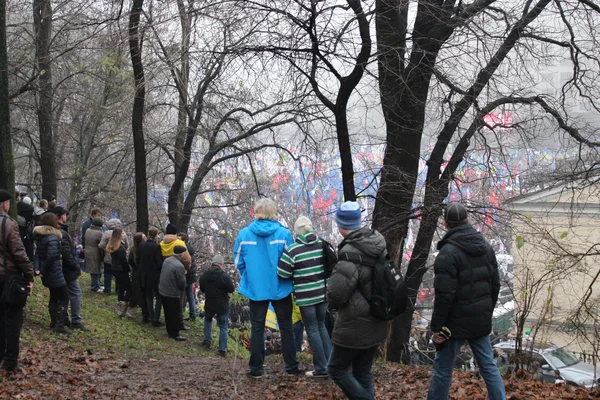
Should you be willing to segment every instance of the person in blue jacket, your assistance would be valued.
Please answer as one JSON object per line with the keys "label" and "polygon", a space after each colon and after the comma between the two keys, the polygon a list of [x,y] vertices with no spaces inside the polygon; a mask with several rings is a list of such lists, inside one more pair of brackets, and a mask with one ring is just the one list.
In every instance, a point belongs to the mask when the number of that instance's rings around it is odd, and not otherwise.
{"label": "person in blue jacket", "polygon": [[296,355],[292,325],[292,297],[293,285],[290,279],[280,279],[277,274],[277,268],[278,262],[286,247],[294,242],[291,232],[277,221],[277,208],[274,200],[263,198],[256,202],[254,209],[255,219],[251,224],[239,232],[234,247],[234,262],[241,276],[238,292],[249,299],[249,303],[251,319],[251,339],[249,369],[248,375],[253,378],[261,378],[263,374],[263,366],[265,355],[265,344],[264,331],[269,302],[273,305],[276,314],[281,336],[286,373],[290,375],[297,375],[301,373]]}

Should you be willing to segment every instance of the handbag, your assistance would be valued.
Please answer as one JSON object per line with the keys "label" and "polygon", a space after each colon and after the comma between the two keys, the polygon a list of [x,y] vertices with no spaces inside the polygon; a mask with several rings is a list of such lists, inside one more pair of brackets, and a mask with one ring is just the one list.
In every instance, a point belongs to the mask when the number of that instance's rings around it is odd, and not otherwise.
{"label": "handbag", "polygon": [[6,280],[2,294],[0,297],[0,302],[17,308],[21,308],[25,307],[30,292],[29,281],[24,277],[20,275],[9,275]]}
{"label": "handbag", "polygon": [[[6,274],[6,279],[2,293],[0,297],[0,303],[19,308],[25,307],[27,299],[30,293],[29,281],[24,276],[15,274]],[[4,264],[7,265],[7,261],[6,248],[4,243],[2,243],[2,255],[4,260]],[[4,217],[2,222],[1,237],[5,239],[5,233],[6,217]]]}

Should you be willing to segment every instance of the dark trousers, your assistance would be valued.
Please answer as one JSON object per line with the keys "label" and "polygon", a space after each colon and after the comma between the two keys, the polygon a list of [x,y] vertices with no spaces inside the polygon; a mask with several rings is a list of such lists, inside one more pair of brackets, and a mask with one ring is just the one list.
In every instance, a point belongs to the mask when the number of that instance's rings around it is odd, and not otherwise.
{"label": "dark trousers", "polygon": [[111,264],[105,263],[104,264],[104,293],[111,293],[112,289],[112,277]]}
{"label": "dark trousers", "polygon": [[67,308],[69,301],[69,294],[68,289],[66,285],[56,288],[49,288],[50,295],[49,304],[54,305],[61,306]]}
{"label": "dark trousers", "polygon": [[[0,303],[0,362],[4,362],[3,367],[6,369],[12,369],[16,367],[19,354],[20,333],[23,322],[23,308],[19,308]],[[1,296],[5,286],[4,282],[0,282],[0,296]]]}
{"label": "dark trousers", "polygon": [[[157,287],[146,286],[144,289],[145,301],[149,319],[153,322],[159,322],[162,304],[161,296],[159,294]],[[156,298],[156,302],[154,301]]]}
{"label": "dark trousers", "polygon": [[128,272],[119,272],[113,271],[112,274],[115,277],[118,301],[130,302],[129,301],[131,297],[132,287]]}
{"label": "dark trousers", "polygon": [[349,400],[374,400],[373,376],[371,371],[373,362],[378,346],[367,349],[350,349],[334,345],[329,361],[327,369],[330,377],[342,390]]}
{"label": "dark trousers", "polygon": [[169,337],[173,338],[179,336],[179,332],[183,324],[183,316],[181,306],[181,301],[179,297],[175,298],[167,297],[161,295],[162,303],[164,308],[165,320],[165,324],[167,332]]}
{"label": "dark trousers", "polygon": [[[269,304],[269,300],[263,301],[249,301],[251,321],[251,353],[249,365],[251,371],[257,373],[262,373],[265,355],[265,341],[264,332],[266,320],[266,316]],[[275,311],[280,330],[285,368],[287,372],[297,370],[299,363],[297,359],[296,354],[292,324],[292,300],[290,295],[282,299],[270,301]]]}

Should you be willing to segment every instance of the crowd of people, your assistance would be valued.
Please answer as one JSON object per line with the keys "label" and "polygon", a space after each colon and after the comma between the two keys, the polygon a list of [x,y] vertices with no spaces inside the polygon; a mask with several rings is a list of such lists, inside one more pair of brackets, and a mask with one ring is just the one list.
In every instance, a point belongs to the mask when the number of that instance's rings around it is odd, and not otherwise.
{"label": "crowd of people", "polygon": [[[211,349],[213,319],[219,327],[217,353],[226,356],[228,328],[232,319],[249,319],[250,324],[248,377],[255,379],[263,378],[265,355],[273,351],[282,353],[285,373],[295,376],[302,374],[309,378],[331,378],[349,399],[374,399],[372,366],[381,343],[387,338],[389,322],[372,314],[371,296],[375,283],[373,266],[364,264],[359,260],[385,258],[388,247],[382,234],[362,224],[362,211],[356,202],[346,201],[336,209],[335,222],[343,239],[337,249],[339,259],[328,273],[325,267],[327,260],[323,242],[315,231],[309,218],[300,215],[291,231],[277,221],[277,204],[269,198],[258,199],[254,207],[255,220],[238,232],[232,253],[237,279],[233,279],[222,255],[213,254],[211,266],[199,273],[193,248],[186,235],[169,223],[162,238],[157,228],[135,233],[130,241],[119,219],[103,220],[101,210],[94,208],[82,228],[81,249],[76,248],[66,225],[68,211],[58,205],[41,203],[36,208],[25,198],[21,199],[33,221],[14,221],[8,216],[11,194],[0,189],[0,240],[3,255],[0,259],[0,358],[6,371],[18,370],[19,334],[23,317],[22,310],[9,305],[2,295],[10,289],[11,276],[22,276],[30,290],[36,273],[49,291],[48,311],[51,319],[51,330],[68,336],[74,330],[88,331],[81,316],[81,290],[78,280],[83,262],[91,277],[90,291],[111,294],[114,277],[118,313],[121,318],[130,317],[129,308],[132,301],[140,306],[144,322],[161,327],[160,314],[163,309],[167,335],[175,341],[186,341],[180,332],[186,330],[183,315],[187,307],[190,320],[201,314],[196,307],[196,287],[204,294],[204,346]],[[427,333],[413,331],[412,346],[434,345],[436,353],[428,399],[447,399],[456,357],[462,346],[468,342],[492,400],[505,399],[506,393],[490,345],[491,318],[500,287],[497,262],[492,248],[470,224],[466,208],[457,202],[446,205],[444,220],[448,232],[438,244],[439,253],[435,261],[435,298],[430,328]],[[303,346],[304,331],[312,355],[313,369],[301,370],[297,353]],[[230,308],[230,297],[235,288],[248,302]],[[270,307],[277,317],[277,332],[273,333],[266,327]]]}

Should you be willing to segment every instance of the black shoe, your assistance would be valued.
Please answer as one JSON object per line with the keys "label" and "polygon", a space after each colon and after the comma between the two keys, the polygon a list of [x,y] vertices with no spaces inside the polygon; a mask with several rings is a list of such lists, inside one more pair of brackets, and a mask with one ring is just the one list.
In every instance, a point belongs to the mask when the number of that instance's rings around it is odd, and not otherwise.
{"label": "black shoe", "polygon": [[85,332],[89,332],[90,330],[81,323],[76,323],[78,324],[72,324],[71,327],[72,330],[79,330]]}
{"label": "black shoe", "polygon": [[223,357],[226,357],[227,353],[228,352],[224,351],[219,350],[219,355]]}
{"label": "black shoe", "polygon": [[261,379],[263,376],[263,374],[258,372],[250,371],[247,374],[248,377],[254,379]]}
{"label": "black shoe", "polygon": [[202,346],[208,349],[210,349],[211,345],[211,343],[207,342],[202,342]]}
{"label": "black shoe", "polygon": [[63,334],[68,335],[72,335],[73,333],[68,327],[64,326],[56,326],[53,330],[54,332]]}
{"label": "black shoe", "polygon": [[294,369],[296,370],[286,371],[286,373],[287,375],[292,376],[296,376],[300,375],[304,373],[304,371],[300,369]]}
{"label": "black shoe", "polygon": [[185,337],[181,336],[175,336],[177,337],[172,337],[173,340],[178,341],[186,341],[187,339]]}
{"label": "black shoe", "polygon": [[162,325],[164,324],[159,321],[152,321],[152,326],[155,327],[159,327],[164,326]]}
{"label": "black shoe", "polygon": [[2,370],[6,371],[8,373],[22,373],[23,371],[23,369],[20,364],[17,364],[13,366],[2,365]]}

